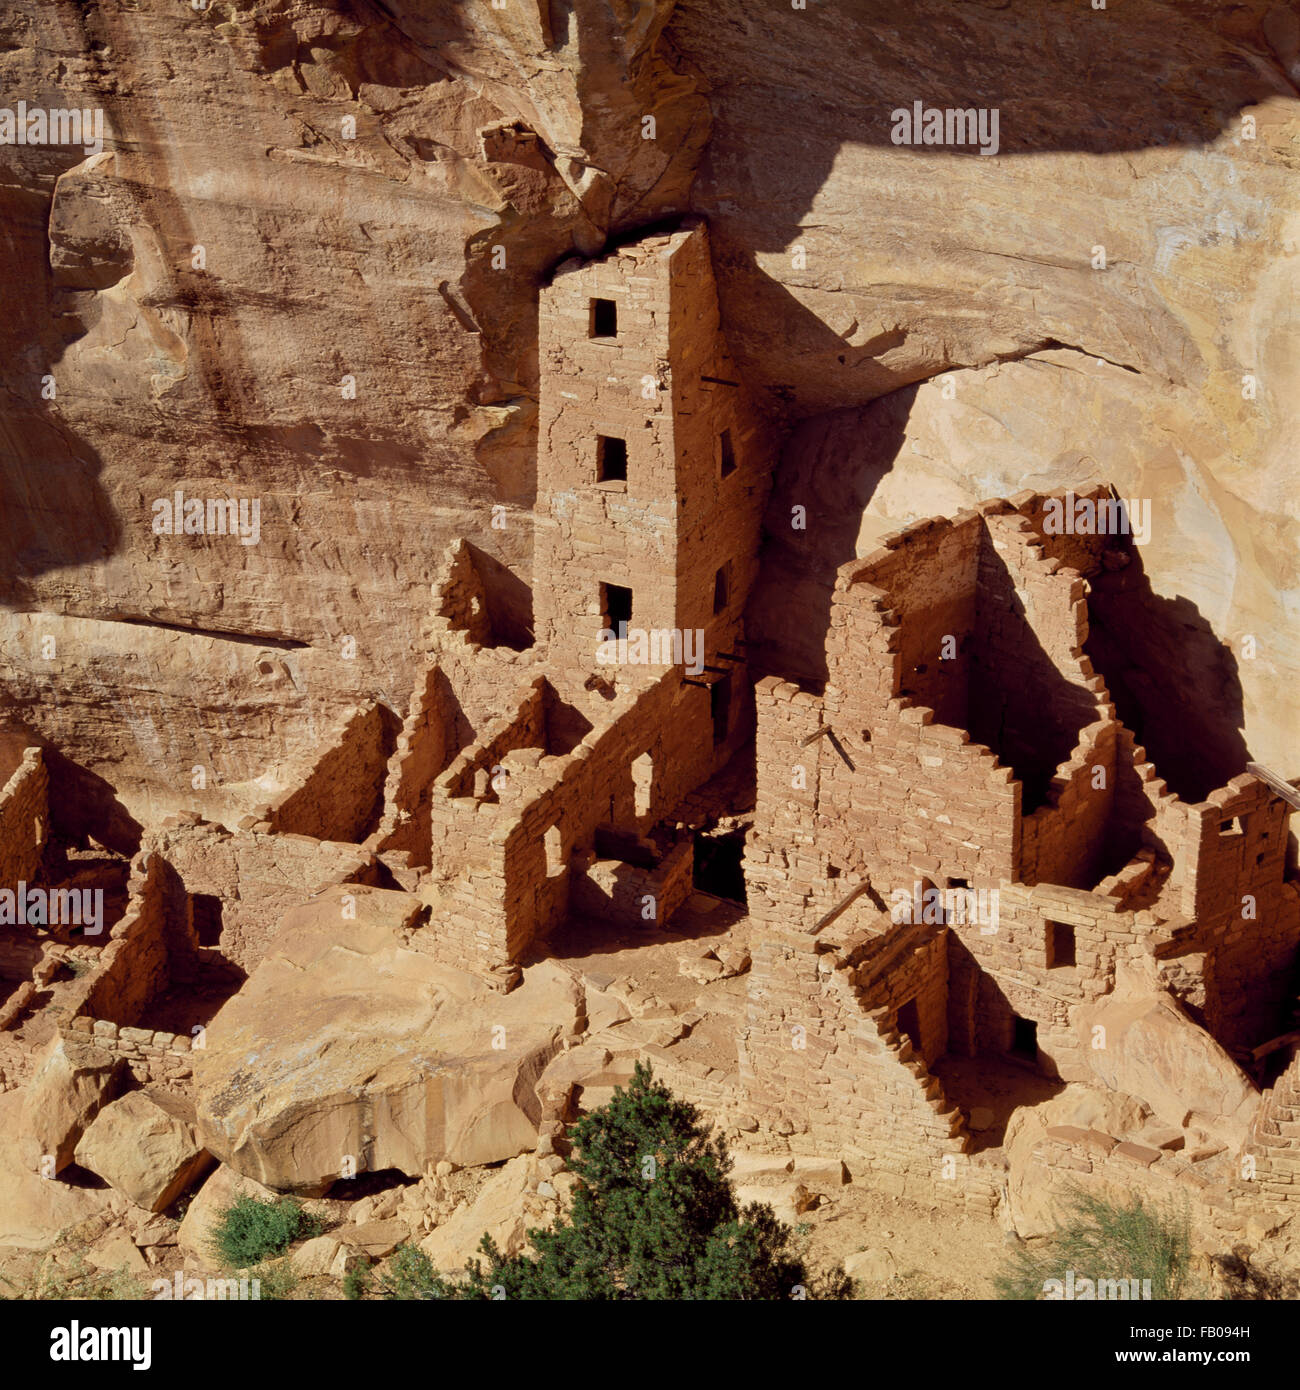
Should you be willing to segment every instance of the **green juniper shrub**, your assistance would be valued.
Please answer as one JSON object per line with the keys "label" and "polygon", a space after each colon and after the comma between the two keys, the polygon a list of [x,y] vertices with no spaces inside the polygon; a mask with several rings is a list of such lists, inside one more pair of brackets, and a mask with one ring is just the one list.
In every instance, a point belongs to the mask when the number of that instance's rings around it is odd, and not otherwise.
{"label": "green juniper shrub", "polygon": [[579,1179],[570,1207],[549,1231],[533,1229],[527,1234],[531,1249],[507,1258],[486,1234],[479,1245],[486,1262],[469,1262],[462,1279],[445,1280],[412,1258],[395,1283],[414,1292],[398,1295],[447,1299],[612,1300],[714,1300],[847,1299],[852,1285],[842,1272],[813,1275],[794,1246],[794,1233],[765,1205],[738,1206],[728,1175],[732,1165],[723,1140],[711,1136],[695,1107],[676,1098],[640,1063],[628,1088],[617,1088],[611,1101],[578,1121],[569,1134],[575,1149],[568,1166]]}

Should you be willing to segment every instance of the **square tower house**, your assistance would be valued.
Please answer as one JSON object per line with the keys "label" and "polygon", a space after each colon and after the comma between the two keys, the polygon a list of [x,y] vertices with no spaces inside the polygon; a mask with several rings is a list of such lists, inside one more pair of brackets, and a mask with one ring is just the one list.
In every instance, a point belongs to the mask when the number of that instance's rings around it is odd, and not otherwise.
{"label": "square tower house", "polygon": [[594,262],[565,262],[539,297],[540,380],[537,531],[533,586],[537,639],[560,668],[594,669],[603,631],[703,630],[706,659],[737,648],[746,596],[755,577],[761,512],[769,483],[760,418],[739,381],[722,337],[705,226],[693,220],[674,233],[647,237]]}

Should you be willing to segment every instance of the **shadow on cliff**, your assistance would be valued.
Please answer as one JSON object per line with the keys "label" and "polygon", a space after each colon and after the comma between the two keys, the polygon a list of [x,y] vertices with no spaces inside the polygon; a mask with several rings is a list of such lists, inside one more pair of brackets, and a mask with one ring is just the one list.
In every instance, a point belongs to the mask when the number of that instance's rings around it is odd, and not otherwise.
{"label": "shadow on cliff", "polygon": [[[997,282],[1001,268],[1043,257],[1050,273],[1067,274],[1051,234],[1054,171],[1048,164],[1034,186],[1042,217],[1022,208],[1027,161],[1048,154],[1121,155],[1126,151],[1202,149],[1240,128],[1239,113],[1272,97],[1293,100],[1297,92],[1286,71],[1300,42],[1293,16],[1269,0],[1224,7],[1201,0],[1128,0],[1107,10],[1034,0],[982,4],[927,0],[907,5],[867,0],[850,7],[812,0],[800,11],[783,4],[756,8],[717,0],[678,0],[666,37],[708,84],[714,130],[692,191],[691,210],[710,219],[725,322],[752,384],[780,396],[782,357],[797,388],[799,417],[861,402],[964,361],[960,353],[941,363],[942,331],[923,353],[896,353],[909,364],[904,378],[873,360],[904,344],[907,325],[924,318],[935,288],[917,267],[967,253],[981,268],[971,279]],[[794,254],[806,242],[807,271],[793,261],[780,278],[799,280],[825,296],[854,280],[854,256],[863,258],[862,281],[897,281],[879,305],[879,322],[842,325],[842,338],[810,320],[787,325],[761,259]],[[976,145],[895,144],[893,111],[913,111],[916,102],[928,109],[998,113],[998,152],[985,158]],[[856,187],[835,169],[859,148],[876,151],[864,184]],[[1027,311],[1021,348],[1044,345],[1052,332]],[[854,198],[868,203],[859,219],[874,233],[852,236]],[[1107,226],[1106,195],[1097,190],[1097,226]],[[1140,169],[1119,168],[1115,196]],[[1095,235],[1080,235],[1080,272]],[[952,211],[941,193],[946,181],[954,189]],[[1072,223],[1055,238],[1071,245]],[[984,211],[974,222],[966,214],[971,203]]]}
{"label": "shadow on cliff", "polygon": [[[103,462],[95,449],[69,426],[59,413],[60,361],[67,341],[48,309],[55,295],[46,231],[52,199],[31,186],[17,186],[13,169],[0,175],[9,198],[7,235],[0,239],[0,284],[23,289],[6,295],[4,333],[11,364],[0,407],[0,604],[13,608],[28,607],[32,599],[26,581],[53,571],[104,560],[121,545],[121,525],[99,480]],[[27,153],[21,177],[53,185],[57,176],[80,161],[78,151],[49,148]]]}
{"label": "shadow on cliff", "polygon": [[[819,686],[827,677],[825,649],[833,590],[839,568],[855,557],[863,514],[883,477],[890,471],[901,449],[916,387],[904,387],[860,409],[841,410],[803,422],[787,436],[764,520],[759,576],[746,611],[747,656],[758,674],[773,673]],[[845,467],[842,440],[851,435],[853,467]],[[864,419],[868,439],[860,437]]]}
{"label": "shadow on cliff", "polygon": [[[722,145],[742,120],[746,139],[738,148],[764,209],[771,212],[770,235],[756,250],[782,250],[789,244],[846,144],[885,146],[917,157],[965,155],[993,169],[997,157],[1062,152],[1092,154],[1208,145],[1234,126],[1242,109],[1272,97],[1295,98],[1297,91],[1286,70],[1300,50],[1300,28],[1276,0],[1253,0],[1227,7],[1213,0],[1130,0],[1109,10],[1028,0],[955,6],[950,0],[861,0],[851,8],[810,0],[806,10],[765,6],[761,14],[730,13],[715,0],[678,0],[666,35],[678,53],[709,82]],[[926,109],[972,109],[998,113],[996,158],[986,158],[975,145],[895,143],[893,111],[912,110],[919,100]]]}
{"label": "shadow on cliff", "polygon": [[1090,631],[1084,649],[1105,681],[1119,718],[1134,735],[1172,791],[1186,802],[1198,802],[1244,770],[1250,754],[1243,734],[1244,704],[1237,659],[1230,646],[1220,639],[1192,601],[1184,597],[1166,598],[1154,593],[1138,547],[1130,546],[1128,567],[1092,576],[1088,602]]}

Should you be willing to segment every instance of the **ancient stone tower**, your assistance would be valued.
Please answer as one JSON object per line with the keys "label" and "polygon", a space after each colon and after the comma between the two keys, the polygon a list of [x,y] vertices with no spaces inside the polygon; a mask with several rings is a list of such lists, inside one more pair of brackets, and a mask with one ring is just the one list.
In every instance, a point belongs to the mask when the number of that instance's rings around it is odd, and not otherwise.
{"label": "ancient stone tower", "polygon": [[536,634],[553,668],[594,668],[602,630],[701,631],[716,705],[729,706],[728,662],[716,653],[737,651],[744,602],[756,569],[759,518],[769,479],[760,428],[723,343],[705,227],[689,222],[674,234],[652,236],[588,264],[565,263],[540,297],[539,330],[541,366],[536,553],[534,575]]}

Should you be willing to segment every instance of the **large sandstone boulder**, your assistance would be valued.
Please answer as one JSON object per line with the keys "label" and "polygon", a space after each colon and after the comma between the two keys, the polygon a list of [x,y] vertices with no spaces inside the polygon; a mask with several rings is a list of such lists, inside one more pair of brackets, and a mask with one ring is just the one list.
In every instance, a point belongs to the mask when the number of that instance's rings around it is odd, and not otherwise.
{"label": "large sandstone boulder", "polygon": [[94,1047],[55,1036],[26,1090],[19,1130],[23,1166],[37,1172],[51,1156],[54,1162],[50,1176],[61,1172],[73,1161],[78,1141],[100,1110],[116,1094],[125,1067],[121,1059]]}
{"label": "large sandstone boulder", "polygon": [[197,1179],[213,1160],[195,1138],[193,1109],[165,1093],[155,1096],[136,1090],[105,1106],[87,1129],[76,1149],[76,1162],[103,1178],[137,1205],[153,1212],[163,1211]]}
{"label": "large sandstone boulder", "polygon": [[[471,974],[441,964],[403,944],[395,927],[374,919],[341,922],[336,907],[317,903],[292,914],[246,985],[209,1025],[205,1050],[195,1053],[199,1137],[225,1164],[273,1188],[309,1192],[345,1174],[394,1168],[416,1177],[442,1158],[464,1166],[502,1161],[534,1147],[541,1113],[535,1082],[580,1022],[581,989],[572,975],[553,963],[532,967],[517,990],[503,997]],[[394,925],[406,915],[399,903],[392,908]]]}
{"label": "large sandstone boulder", "polygon": [[[1104,1086],[1145,1102],[1160,1121],[1179,1128],[1197,1127],[1235,1147],[1244,1141],[1260,1097],[1258,1090],[1221,1046],[1207,1033],[1190,1020],[1166,994],[1147,994],[1132,998],[1110,997],[1092,1008],[1081,1010],[1078,1025],[1085,1059]],[[1097,1025],[1104,1027],[1105,1046],[1096,1048],[1091,1045]]]}
{"label": "large sandstone boulder", "polygon": [[73,1187],[54,1178],[43,1177],[30,1166],[21,1150],[20,1137],[24,1133],[23,1096],[18,1090],[0,1095],[0,1259],[6,1247],[43,1251],[54,1243],[60,1230],[105,1210],[113,1196],[109,1190]]}
{"label": "large sandstone boulder", "polygon": [[[1004,1221],[1024,1240],[1045,1235],[1055,1229],[1067,1195],[1081,1184],[1078,1172],[1036,1160],[1034,1151],[1047,1140],[1049,1127],[1068,1126],[1081,1131],[1091,1130],[1116,1139],[1135,1136],[1147,1122],[1151,1108],[1137,1100],[1083,1083],[1072,1083],[1045,1102],[1016,1109],[1009,1120],[1003,1144],[1008,1163],[1006,1205],[1001,1214]],[[1140,1170],[1134,1168],[1130,1183]]]}

